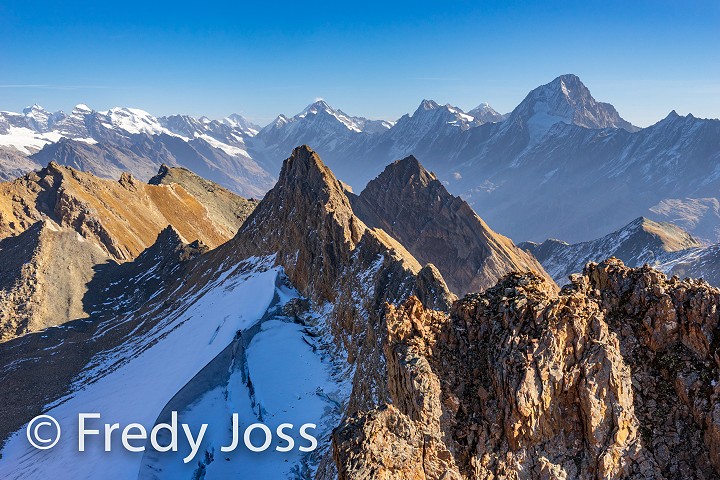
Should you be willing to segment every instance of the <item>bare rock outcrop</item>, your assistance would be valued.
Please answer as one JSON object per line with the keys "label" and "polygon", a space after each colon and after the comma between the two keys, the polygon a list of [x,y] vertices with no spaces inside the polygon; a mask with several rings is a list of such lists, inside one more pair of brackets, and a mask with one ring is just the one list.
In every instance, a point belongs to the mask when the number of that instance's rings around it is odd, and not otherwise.
{"label": "bare rock outcrop", "polygon": [[459,295],[483,290],[493,285],[506,274],[512,272],[535,272],[550,279],[541,265],[530,253],[517,247],[510,239],[495,232],[483,221],[463,199],[450,194],[434,174],[426,170],[413,156],[389,164],[380,175],[369,183],[359,196],[349,195],[356,213],[369,225],[383,229],[403,244],[421,264],[432,263],[437,267],[446,281],[450,290]]}
{"label": "bare rock outcrop", "polygon": [[618,478],[718,478],[720,437],[719,334],[720,291],[700,281],[669,279],[649,267],[630,269],[614,258],[600,264],[590,264],[558,296],[543,278],[533,274],[512,274],[482,294],[471,294],[455,303],[448,314],[429,310],[412,297],[399,307],[389,307],[386,316],[387,385],[392,404],[351,415],[334,433],[333,452],[340,479],[529,478],[607,479]]}

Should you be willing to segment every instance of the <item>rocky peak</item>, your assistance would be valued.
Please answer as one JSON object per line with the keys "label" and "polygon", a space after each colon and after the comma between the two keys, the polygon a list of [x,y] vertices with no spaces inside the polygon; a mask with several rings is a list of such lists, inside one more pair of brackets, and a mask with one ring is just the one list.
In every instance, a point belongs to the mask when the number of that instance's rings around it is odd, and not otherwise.
{"label": "rocky peak", "polygon": [[646,263],[654,265],[668,253],[703,246],[686,231],[670,223],[656,222],[643,217],[639,217],[624,227],[601,238],[575,244],[570,244],[559,240],[549,239],[540,244],[529,242],[523,243],[521,247],[534,255],[560,286],[567,283],[569,274],[580,272],[588,262],[605,260],[610,257],[616,257],[632,267],[641,266]]}
{"label": "rocky peak", "polygon": [[[334,287],[330,279],[341,265],[350,263],[349,257],[366,228],[354,215],[342,185],[320,159],[318,155],[307,146],[303,145],[294,149],[291,155],[283,164],[277,184],[266,195],[239,231],[238,236],[252,243],[254,247],[267,254],[279,252],[285,257],[278,260],[288,271],[289,276],[300,290],[317,290],[311,287],[315,284],[322,298],[335,298]],[[335,252],[331,255],[323,254],[322,249],[331,249]],[[307,236],[315,237],[319,244],[305,240]],[[309,245],[307,250],[301,245]]]}
{"label": "rocky peak", "polygon": [[159,232],[155,242],[138,256],[137,263],[147,263],[151,266],[153,260],[157,262],[157,265],[164,265],[161,269],[168,270],[174,269],[178,263],[190,260],[208,251],[209,247],[200,240],[195,240],[189,243],[183,237],[172,225],[169,225]]}
{"label": "rocky peak", "polygon": [[558,77],[551,82],[532,90],[510,115],[511,121],[526,124],[535,129],[546,130],[552,125],[559,122],[578,125],[587,128],[622,128],[631,132],[639,130],[621,117],[612,105],[596,101],[592,96],[589,90],[576,75],[566,74]]}
{"label": "rocky peak", "polygon": [[436,102],[432,100],[424,99],[423,99],[416,111],[416,112],[420,111],[433,110],[440,108],[440,105]]}
{"label": "rocky peak", "polygon": [[475,118],[480,121],[485,122],[498,122],[504,120],[506,116],[499,113],[487,103],[482,103],[477,107],[467,112],[467,113]]}
{"label": "rocky peak", "polygon": [[52,114],[39,105],[35,104],[22,110],[22,112],[29,127],[38,132],[47,132],[51,126],[49,124]]}
{"label": "rocky peak", "polygon": [[382,174],[368,184],[369,191],[368,194],[373,191],[377,193],[378,190],[408,186],[415,188],[423,188],[438,180],[433,173],[426,170],[414,156],[411,155],[403,159],[395,161],[386,167]]}
{"label": "rocky peak", "polygon": [[437,178],[423,167],[414,157],[410,156],[388,166],[376,179],[372,180],[358,197],[353,196],[353,207],[361,219],[370,226],[381,228],[400,241],[421,264],[431,263],[437,267],[453,292],[459,294],[486,288],[511,271],[536,271],[545,276],[543,268],[531,255],[518,248],[508,239],[491,230],[461,198],[451,195]]}
{"label": "rocky peak", "polygon": [[720,421],[716,413],[720,390],[710,379],[717,379],[720,369],[712,349],[717,345],[720,292],[702,282],[669,279],[648,267],[630,269],[614,258],[601,264],[592,264],[557,296],[544,279],[534,274],[510,275],[484,293],[469,295],[455,303],[448,314],[428,310],[412,298],[386,313],[387,334],[384,346],[388,368],[387,381],[392,403],[348,417],[333,435],[333,451],[341,480],[379,477],[388,479],[417,478],[575,478],[579,479],[714,478],[720,470]]}
{"label": "rocky peak", "polygon": [[240,257],[275,255],[276,262],[282,266],[291,282],[313,303],[330,311],[328,323],[337,347],[355,367],[352,399],[347,409],[353,412],[376,404],[388,396],[383,382],[384,358],[376,340],[383,336],[381,316],[386,304],[399,303],[414,293],[427,305],[439,308],[447,307],[453,298],[437,269],[429,266],[424,269],[402,244],[382,229],[369,229],[355,214],[343,187],[314,151],[302,145],[284,162],[277,184],[263,199],[232,241],[211,255]]}
{"label": "rocky peak", "polygon": [[172,225],[169,225],[160,231],[154,244],[149,248],[153,249],[155,248],[163,250],[173,250],[185,244],[186,240],[182,236]]}

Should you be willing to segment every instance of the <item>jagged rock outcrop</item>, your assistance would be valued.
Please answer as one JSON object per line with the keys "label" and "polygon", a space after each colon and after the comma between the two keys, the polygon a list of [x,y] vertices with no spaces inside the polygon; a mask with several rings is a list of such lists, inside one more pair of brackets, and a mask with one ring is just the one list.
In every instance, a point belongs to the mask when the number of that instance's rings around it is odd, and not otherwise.
{"label": "jagged rock outcrop", "polygon": [[431,267],[420,275],[422,266],[399,242],[382,230],[368,228],[354,213],[343,186],[308,146],[297,147],[284,164],[277,184],[262,200],[231,242],[219,249],[217,255],[233,255],[241,258],[254,255],[276,255],[276,262],[283,266],[292,284],[318,307],[328,306],[331,319],[330,325],[337,347],[355,369],[350,411],[368,408],[387,398],[381,345],[383,330],[381,321],[385,303],[398,303],[413,294],[419,296],[426,305],[436,307],[450,304],[456,298],[448,290],[440,274]]}
{"label": "jagged rock outcrop", "polygon": [[556,296],[536,274],[510,275],[483,294],[471,294],[454,304],[449,314],[428,310],[413,297],[398,307],[390,307],[386,316],[387,340],[384,346],[392,404],[350,416],[334,433],[333,452],[340,479],[379,478],[387,479],[476,478],[570,478],[591,479],[634,478],[720,478],[720,388],[716,382],[720,371],[717,349],[720,344],[720,291],[702,282],[667,277],[648,267],[630,269],[615,258],[599,264],[591,264]]}
{"label": "jagged rock outcrop", "polygon": [[185,176],[185,184],[196,183],[190,190],[205,189],[200,199],[174,181],[168,185],[149,185],[127,174],[122,175],[119,181],[106,180],[51,162],[47,167],[10,182],[0,183],[0,238],[19,234],[38,221],[48,217],[61,226],[72,229],[101,248],[111,257],[120,261],[130,260],[152,244],[160,231],[169,224],[174,225],[184,238],[199,240],[213,248],[230,239],[242,223],[247,212],[247,202],[223,189],[208,190],[206,183],[199,182],[196,177]]}
{"label": "jagged rock outcrop", "polygon": [[85,240],[74,230],[61,227],[47,218],[35,224],[17,236],[0,240],[0,342],[73,319],[85,318],[89,315],[82,301],[87,289],[86,285],[92,278],[95,272],[94,267],[109,260],[107,254],[96,245]]}
{"label": "jagged rock outcrop", "polygon": [[677,252],[685,249],[701,247],[701,243],[684,230],[670,223],[657,222],[641,217],[622,228],[605,236],[595,240],[574,244],[569,244],[559,240],[549,239],[541,243],[527,242],[518,245],[533,254],[558,284],[563,285],[568,283],[569,274],[581,272],[585,265],[590,262],[598,262],[611,257],[620,258],[627,266],[636,267],[644,264],[657,265],[670,252]]}
{"label": "jagged rock outcrop", "polygon": [[391,163],[376,179],[371,181],[359,196],[351,196],[353,207],[366,224],[383,229],[401,242],[422,264],[431,263],[437,267],[451,290],[457,294],[480,291],[493,285],[506,274],[515,271],[533,271],[546,275],[541,265],[531,254],[515,246],[511,240],[493,231],[472,209],[465,201],[450,194],[433,173],[427,171],[413,156]]}

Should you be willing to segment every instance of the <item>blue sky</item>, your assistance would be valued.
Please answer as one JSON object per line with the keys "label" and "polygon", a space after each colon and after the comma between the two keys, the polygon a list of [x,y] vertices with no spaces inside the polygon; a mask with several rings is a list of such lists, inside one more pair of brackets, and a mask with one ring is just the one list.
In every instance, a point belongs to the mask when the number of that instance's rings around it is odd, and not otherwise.
{"label": "blue sky", "polygon": [[69,109],[81,101],[100,111],[117,105],[140,107],[156,115],[182,113],[220,117],[235,111],[263,125],[280,113],[295,114],[318,97],[350,114],[392,119],[413,111],[424,97],[470,109],[485,100],[502,113],[511,110],[531,89],[565,73],[577,73],[598,100],[613,103],[627,120],[642,126],[652,124],[673,109],[703,117],[720,118],[720,1],[557,1],[351,2],[151,2],[60,2],[3,0],[0,4],[0,110],[17,110],[36,102],[50,109]]}

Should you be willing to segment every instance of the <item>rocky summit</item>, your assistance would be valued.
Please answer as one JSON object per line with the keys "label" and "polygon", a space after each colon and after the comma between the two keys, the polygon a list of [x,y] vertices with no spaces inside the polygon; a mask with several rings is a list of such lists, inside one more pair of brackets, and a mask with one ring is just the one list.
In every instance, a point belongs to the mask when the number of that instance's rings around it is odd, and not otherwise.
{"label": "rocky summit", "polygon": [[720,291],[702,282],[667,277],[649,267],[630,269],[614,258],[599,264],[591,264],[556,296],[544,279],[532,274],[510,275],[482,294],[471,294],[455,303],[448,314],[426,309],[413,297],[400,306],[389,308],[385,317],[387,333],[383,347],[387,360],[387,386],[392,402],[346,418],[333,435],[333,453],[341,479],[379,478],[388,479],[532,478],[605,479],[718,478],[720,434],[717,350]]}
{"label": "rocky summit", "polygon": [[483,290],[493,285],[505,274],[516,271],[534,271],[549,278],[540,264],[532,255],[515,246],[511,240],[493,231],[472,209],[464,200],[450,194],[439,180],[422,166],[418,160],[411,156],[391,164],[375,179],[371,181],[359,196],[351,196],[353,207],[367,224],[383,229],[396,238],[422,263],[432,263],[439,269],[452,291],[458,295]]}

